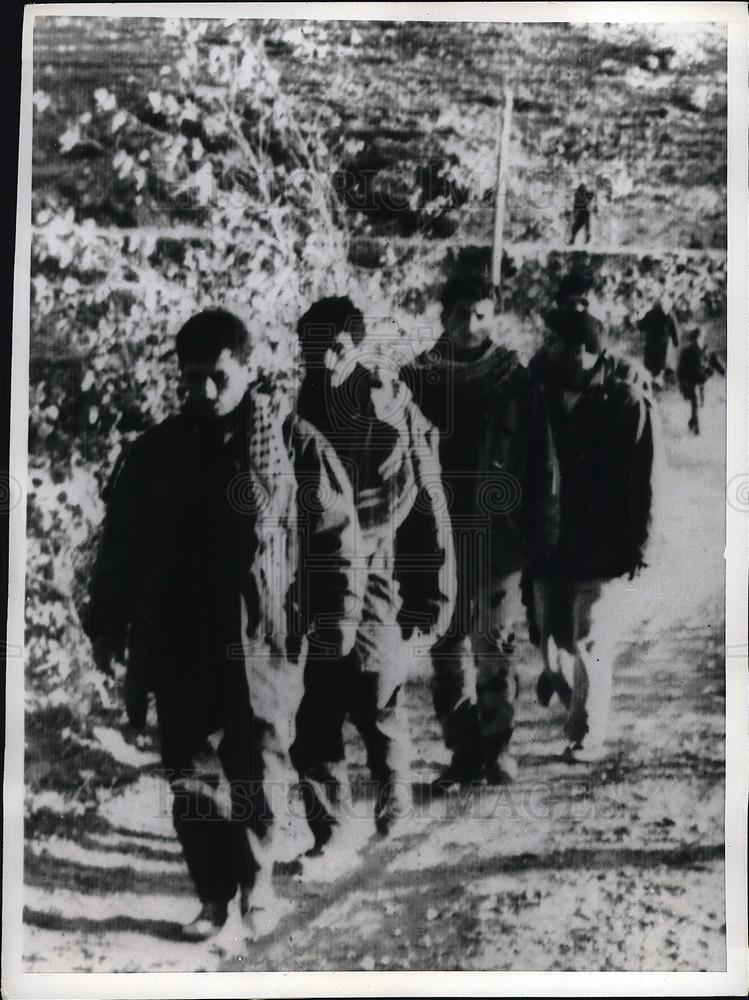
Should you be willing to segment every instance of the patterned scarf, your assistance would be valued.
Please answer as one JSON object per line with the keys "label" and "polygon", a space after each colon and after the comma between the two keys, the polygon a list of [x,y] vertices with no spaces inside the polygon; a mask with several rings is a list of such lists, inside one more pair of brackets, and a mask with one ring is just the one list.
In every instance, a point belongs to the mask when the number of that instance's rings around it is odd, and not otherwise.
{"label": "patterned scarf", "polygon": [[427,385],[435,383],[438,379],[447,378],[459,392],[483,391],[497,386],[499,382],[510,376],[520,363],[517,353],[502,345],[491,342],[478,357],[463,360],[444,335],[432,348],[413,362],[411,369],[419,379],[424,379]]}
{"label": "patterned scarf", "polygon": [[284,437],[285,412],[282,399],[259,391],[253,386],[250,390],[251,410],[250,431],[250,470],[248,480],[244,485],[245,499],[255,517],[256,553],[250,570],[256,585],[259,598],[260,618],[257,637],[265,640],[273,657],[285,657],[285,642],[288,629],[286,599],[298,566],[296,499],[297,490],[293,460],[289,446]]}
{"label": "patterned scarf", "polygon": [[[294,719],[303,694],[303,669],[299,663],[292,663],[286,654],[285,643],[288,632],[287,599],[299,562],[297,527],[297,486],[292,452],[284,434],[290,410],[279,394],[272,396],[253,385],[250,390],[250,468],[246,499],[255,517],[256,551],[250,571],[257,588],[260,616],[258,627],[243,646],[245,669],[254,711],[263,724],[264,783],[274,816],[273,823],[262,841],[251,835],[253,850],[261,865],[261,875],[268,880],[275,861],[290,861],[312,846],[311,834],[300,810],[294,807],[297,775],[291,763],[289,749],[294,737]],[[264,888],[266,895],[272,891],[269,881]]]}
{"label": "patterned scarf", "polygon": [[365,545],[375,544],[386,525],[390,534],[405,518],[415,499],[415,474],[412,461],[413,441],[410,412],[413,406],[408,389],[400,381],[375,379],[362,365],[356,365],[354,371],[340,383],[334,384],[328,371],[317,371],[307,376],[302,385],[297,404],[298,414],[316,427],[329,441],[349,474],[354,490],[357,511]]}

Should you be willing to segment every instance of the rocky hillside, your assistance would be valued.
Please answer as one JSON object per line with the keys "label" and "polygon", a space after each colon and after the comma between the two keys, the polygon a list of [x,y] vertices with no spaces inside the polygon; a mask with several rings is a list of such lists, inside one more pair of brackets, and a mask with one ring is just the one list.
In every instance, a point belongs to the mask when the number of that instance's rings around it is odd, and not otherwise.
{"label": "rocky hillside", "polygon": [[[355,234],[382,237],[456,239],[482,243],[490,238],[498,109],[506,86],[512,86],[515,100],[507,221],[508,240],[565,243],[572,190],[580,178],[597,190],[599,211],[594,227],[594,243],[656,247],[725,247],[726,135],[726,39],[721,26],[511,24],[273,21],[256,24],[286,92],[297,98],[302,118],[320,121],[339,170],[334,180]],[[127,106],[143,105],[147,91],[158,88],[160,67],[175,54],[161,19],[40,18],[34,35],[35,88],[49,94],[52,102],[35,140],[35,185],[73,195],[73,175],[81,164],[60,153],[57,141],[71,116],[87,110],[94,88],[105,85]],[[75,157],[96,161],[97,149],[77,149]],[[222,29],[216,24],[207,36],[220,45]],[[103,221],[128,222],[109,218],[106,203],[98,207]]]}

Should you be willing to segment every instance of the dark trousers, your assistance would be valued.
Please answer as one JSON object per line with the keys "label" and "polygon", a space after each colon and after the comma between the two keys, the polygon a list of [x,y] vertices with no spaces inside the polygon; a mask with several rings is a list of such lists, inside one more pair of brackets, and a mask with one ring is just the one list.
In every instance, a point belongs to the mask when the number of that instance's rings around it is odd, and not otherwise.
{"label": "dark trousers", "polygon": [[685,398],[690,405],[690,418],[688,422],[688,428],[696,435],[700,434],[699,421],[699,407],[702,403],[704,399],[704,386],[688,386],[682,390]]}
{"label": "dark trousers", "polygon": [[[366,750],[368,766],[374,778],[387,777],[389,742],[388,737],[380,730],[378,705],[379,677],[375,672],[362,670],[356,662],[356,650],[348,656],[336,661],[310,659],[305,668],[305,692],[296,717],[296,738],[291,748],[292,761],[297,770],[304,772],[326,763],[338,762],[344,759],[342,731],[344,721],[348,718],[360,734]],[[398,694],[394,691],[391,703],[395,703]]]}
{"label": "dark trousers", "polygon": [[570,245],[574,244],[577,234],[581,229],[585,229],[585,243],[589,242],[591,233],[590,226],[590,212],[586,210],[575,212],[573,216],[571,236],[570,239]]}
{"label": "dark trousers", "polygon": [[[519,573],[493,581],[487,573],[479,570],[475,559],[468,558],[468,562],[458,561],[456,605],[448,631],[432,646],[431,653],[433,671],[431,684],[435,713],[441,725],[446,747],[452,751],[454,762],[461,766],[478,766],[496,761],[509,745],[514,727],[514,707],[518,690],[515,638],[522,619],[522,609],[519,602]],[[456,538],[456,552],[471,557],[471,552],[466,553]],[[470,642],[471,659],[466,660],[464,648]]]}
{"label": "dark trousers", "polygon": [[345,657],[336,660],[308,656],[304,674],[304,692],[296,717],[296,738],[290,750],[292,763],[301,779],[301,790],[308,822],[317,843],[324,841],[334,820],[312,783],[324,786],[325,796],[333,807],[337,784],[327,780],[328,765],[344,760],[343,723],[348,718],[360,734],[365,747],[368,767],[380,794],[385,795],[397,776],[406,774],[409,766],[408,718],[399,692],[406,675],[405,653],[397,620],[398,603],[392,571],[393,557],[390,538],[383,534],[369,555],[367,578],[361,618],[353,650]]}
{"label": "dark trousers", "polygon": [[644,352],[644,363],[646,368],[654,378],[659,377],[663,371],[666,365],[668,346],[668,341],[667,336],[654,336],[651,334],[646,340]]}
{"label": "dark trousers", "polygon": [[179,690],[174,685],[156,692],[162,761],[173,795],[173,822],[191,876],[201,902],[226,902],[234,896],[239,886],[252,887],[258,866],[251,851],[247,834],[248,829],[263,837],[273,820],[263,790],[262,725],[253,713],[242,664],[221,665],[217,667],[213,686],[195,685]]}
{"label": "dark trousers", "polygon": [[569,577],[536,578],[533,586],[534,620],[539,633],[545,670],[558,676],[571,693],[566,723],[566,734],[573,743],[582,743],[587,737],[592,744],[602,743],[607,734],[612,689],[613,647],[615,621],[600,621],[600,601],[606,582],[601,580],[576,581]]}
{"label": "dark trousers", "polygon": [[[362,668],[358,651],[354,649],[348,656],[335,661],[309,658],[305,667],[304,695],[296,716],[296,737],[290,751],[292,762],[301,779],[301,792],[307,820],[316,843],[325,842],[335,821],[329,807],[335,806],[339,790],[327,767],[344,759],[343,725],[347,718],[359,732],[366,751],[367,764],[373,779],[382,791],[394,779],[404,765],[401,739],[405,725],[398,702],[399,689],[395,688],[384,706],[380,705],[380,674]],[[313,785],[313,781],[325,789],[324,799]]]}

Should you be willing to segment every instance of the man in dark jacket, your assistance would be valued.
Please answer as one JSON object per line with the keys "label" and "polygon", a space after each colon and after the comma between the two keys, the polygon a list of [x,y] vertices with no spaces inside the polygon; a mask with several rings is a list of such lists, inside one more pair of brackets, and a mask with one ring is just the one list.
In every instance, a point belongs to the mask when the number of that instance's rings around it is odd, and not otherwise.
{"label": "man in dark jacket", "polygon": [[588,190],[585,184],[581,182],[576,189],[574,193],[572,215],[572,223],[570,245],[574,245],[577,234],[583,228],[585,233],[585,244],[589,243],[591,232],[591,211],[595,211],[596,193]]}
{"label": "man in dark jacket", "polygon": [[688,343],[680,353],[677,374],[680,391],[685,400],[690,403],[690,417],[687,428],[695,435],[700,435],[699,418],[699,407],[704,404],[704,388],[708,378],[715,372],[725,375],[725,370],[714,352],[708,355],[702,339],[702,331],[695,327],[688,335]]}
{"label": "man in dark jacket", "polygon": [[626,573],[632,577],[641,569],[649,525],[654,441],[649,400],[630,366],[589,350],[591,328],[582,313],[562,307],[547,318],[552,334],[529,366],[545,389],[561,476],[561,524],[557,547],[552,554],[534,561],[525,573],[524,588],[533,638],[541,645],[545,666],[537,686],[539,700],[546,706],[555,692],[568,709],[566,759],[571,763],[596,759],[603,754],[611,695],[612,657],[609,648],[616,619],[602,620],[600,610],[610,582]]}
{"label": "man in dark jacket", "polygon": [[676,348],[679,342],[676,322],[672,314],[670,301],[663,296],[657,300],[649,311],[638,321],[637,326],[644,336],[644,348],[643,357],[645,366],[654,379],[658,378],[665,369],[669,342]]}
{"label": "man in dark jacket", "polygon": [[603,323],[589,312],[589,301],[587,296],[593,279],[583,270],[571,272],[561,279],[556,296],[557,307],[551,310],[545,317],[548,327],[553,330],[557,317],[573,312],[578,314],[578,326],[585,331],[585,351],[595,354],[599,352],[603,335]]}
{"label": "man in dark jacket", "polygon": [[[558,529],[558,473],[543,396],[514,352],[490,339],[494,310],[490,286],[480,274],[459,270],[447,281],[442,294],[443,335],[432,348],[402,372],[425,416],[440,429],[440,460],[456,555],[457,591],[455,611],[446,635],[432,647],[434,707],[453,758],[435,788],[487,778],[492,784],[512,780],[518,768],[508,749],[513,729],[516,692],[515,639],[522,615],[519,610],[519,574],[527,561],[554,548]],[[467,638],[472,646],[473,670],[464,674],[462,650]]]}
{"label": "man in dark jacket", "polygon": [[[278,742],[290,728],[301,694],[300,667],[289,667],[282,648],[309,631],[309,641],[338,655],[349,650],[354,634],[344,621],[357,595],[351,564],[357,532],[350,486],[332,450],[310,426],[292,416],[283,421],[248,383],[248,331],[237,317],[218,308],[195,315],[179,330],[176,346],[186,398],[182,411],[141,435],[119,464],[107,490],[105,519],[85,624],[99,668],[106,670],[128,649],[126,704],[133,725],[144,724],[149,690],[155,693],[162,763],[174,794],[172,819],[202,906],[199,916],[183,929],[186,937],[197,941],[215,932],[226,920],[228,903],[240,887],[240,908],[245,912],[257,869],[247,832],[267,841],[274,819],[263,789],[269,738]],[[306,563],[316,561],[316,588],[305,584]],[[268,638],[267,644],[248,653],[248,640]],[[298,514],[297,486],[307,499],[303,516]],[[300,607],[292,598],[295,594],[309,597]],[[257,689],[251,680],[254,671],[263,683]]]}
{"label": "man in dark jacket", "polygon": [[[431,489],[440,479],[436,431],[428,424],[385,355],[365,347],[366,330],[362,313],[347,297],[331,297],[318,301],[300,318],[297,329],[306,369],[297,402],[297,413],[323,433],[335,450],[351,480],[361,530],[360,569],[365,581],[363,611],[352,653],[338,661],[309,656],[305,671],[305,693],[297,718],[293,757],[303,781],[309,821],[316,840],[314,852],[320,852],[337,825],[332,807],[337,792],[331,766],[343,759],[342,726],[347,717],[355,724],[365,744],[368,764],[376,786],[375,827],[383,835],[408,808],[409,737],[401,687],[407,678],[408,652],[402,639],[417,628],[428,634],[450,615],[452,579],[447,571],[450,535],[440,530]],[[366,356],[367,367],[358,361]]]}

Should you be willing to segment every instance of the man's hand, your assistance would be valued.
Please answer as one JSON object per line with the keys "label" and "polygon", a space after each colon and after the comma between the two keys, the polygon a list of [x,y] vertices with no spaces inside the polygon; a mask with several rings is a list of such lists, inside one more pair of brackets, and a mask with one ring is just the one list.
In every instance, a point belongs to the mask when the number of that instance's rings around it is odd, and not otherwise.
{"label": "man's hand", "polygon": [[298,664],[302,646],[302,636],[295,632],[287,634],[285,642],[287,659],[293,664]]}
{"label": "man's hand", "polygon": [[404,461],[404,453],[398,448],[394,448],[393,450],[378,467],[378,475],[381,481],[386,481],[392,478],[398,472]]}
{"label": "man's hand", "polygon": [[420,608],[401,609],[396,620],[400,626],[403,639],[407,641],[411,638],[416,629],[421,636],[429,635],[439,619],[441,608],[440,602],[433,599],[426,599]]}

